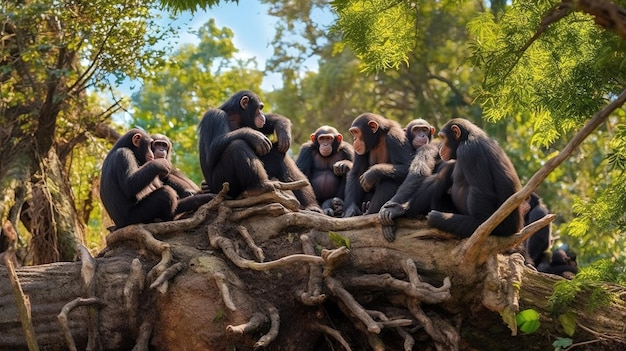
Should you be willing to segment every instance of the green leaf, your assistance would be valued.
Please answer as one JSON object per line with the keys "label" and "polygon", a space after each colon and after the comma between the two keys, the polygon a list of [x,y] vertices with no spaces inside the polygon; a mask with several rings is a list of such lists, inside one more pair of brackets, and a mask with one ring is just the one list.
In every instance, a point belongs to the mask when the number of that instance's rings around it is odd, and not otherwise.
{"label": "green leaf", "polygon": [[574,313],[570,311],[564,314],[561,314],[558,318],[566,334],[571,337],[574,334],[576,325],[576,317]]}
{"label": "green leaf", "polygon": [[518,313],[516,317],[517,326],[518,326],[520,330],[527,334],[530,334],[536,331],[540,327],[539,315],[536,310],[531,309],[527,309]]}
{"label": "green leaf", "polygon": [[553,342],[552,346],[555,347],[555,351],[559,351],[567,348],[572,345],[573,341],[572,339],[568,338],[558,338]]}
{"label": "green leaf", "polygon": [[338,233],[331,231],[330,230],[329,235],[329,236],[331,240],[336,247],[340,247],[344,246],[349,249],[350,249],[350,242],[348,238],[342,236]]}

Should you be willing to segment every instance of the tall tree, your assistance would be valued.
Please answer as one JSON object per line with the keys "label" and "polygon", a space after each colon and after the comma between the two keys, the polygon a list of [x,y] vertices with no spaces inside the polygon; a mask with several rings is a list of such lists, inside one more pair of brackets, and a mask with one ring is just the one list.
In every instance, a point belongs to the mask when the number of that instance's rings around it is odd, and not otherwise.
{"label": "tall tree", "polygon": [[[3,156],[0,162],[0,220],[18,229],[20,220],[32,235],[33,264],[73,259],[76,252],[76,243],[83,240],[84,222],[77,213],[68,177],[72,151],[90,135],[107,134],[108,128],[98,128],[117,110],[123,106],[118,99],[103,106],[90,105],[87,92],[108,88],[111,77],[118,80],[139,76],[139,67],[160,65],[163,53],[146,46],[154,43],[168,34],[160,29],[154,21],[153,3],[144,0],[83,2],[43,0],[39,1],[22,0],[2,3],[0,38],[0,89],[2,96],[0,103],[0,152]],[[1,250],[14,245],[19,238],[11,238],[4,230],[0,238]]]}

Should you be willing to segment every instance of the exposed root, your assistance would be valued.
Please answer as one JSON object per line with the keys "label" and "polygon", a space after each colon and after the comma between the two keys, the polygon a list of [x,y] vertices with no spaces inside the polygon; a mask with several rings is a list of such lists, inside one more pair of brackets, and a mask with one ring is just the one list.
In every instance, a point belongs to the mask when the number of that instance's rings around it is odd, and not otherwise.
{"label": "exposed root", "polygon": [[300,203],[295,197],[286,195],[280,191],[276,191],[281,187],[276,184],[287,184],[289,183],[272,182],[276,190],[262,193],[254,196],[235,200],[230,200],[224,201],[224,205],[232,208],[247,207],[251,207],[259,204],[278,203],[292,211],[298,211],[300,207]]}
{"label": "exposed root", "polygon": [[413,337],[405,330],[404,329],[399,327],[395,329],[396,331],[404,340],[403,346],[405,351],[409,351],[413,350],[413,346],[415,345],[415,341]]}
{"label": "exposed root", "polygon": [[92,305],[98,307],[98,308],[103,307],[106,305],[103,301],[97,298],[91,297],[93,298],[77,298],[70,302],[65,305],[62,309],[57,318],[60,324],[69,350],[76,351],[77,349],[68,324],[68,315],[70,311],[76,307],[81,306],[87,306]]}
{"label": "exposed root", "polygon": [[395,327],[412,326],[414,323],[411,319],[396,319],[392,320],[388,318],[385,314],[380,311],[370,310],[365,310],[371,317],[379,320],[381,324],[385,327]]}
{"label": "exposed root", "polygon": [[239,222],[247,218],[259,215],[275,217],[289,213],[291,212],[281,204],[277,203],[272,203],[267,205],[248,208],[233,213],[230,219],[235,222]]}
{"label": "exposed root", "polygon": [[232,334],[239,334],[239,335],[251,333],[259,329],[262,325],[266,323],[268,319],[264,314],[258,312],[253,314],[251,318],[247,323],[235,326],[229,325],[226,327],[226,331]]}
{"label": "exposed root", "polygon": [[154,289],[157,288],[159,292],[163,293],[167,293],[168,284],[169,280],[176,276],[179,272],[183,270],[185,264],[179,262],[167,268],[150,286],[150,289]]}
{"label": "exposed root", "polygon": [[[320,304],[324,302],[326,298],[326,294],[321,294],[323,281],[322,268],[318,265],[310,264],[309,267],[308,292],[299,292],[298,296],[303,303],[310,306]],[[301,235],[300,238],[304,253],[308,255],[315,255],[315,251],[314,246],[308,235]]]}
{"label": "exposed root", "polygon": [[84,245],[80,244],[78,246],[79,256],[82,263],[81,270],[81,276],[83,284],[83,296],[91,297],[95,296],[95,290],[96,286],[95,282],[96,262],[91,255],[87,248]]}
{"label": "exposed root", "polygon": [[312,324],[314,329],[318,330],[331,337],[341,344],[345,351],[351,351],[351,349],[349,345],[338,330],[329,327],[325,325],[323,325],[319,323]]}
{"label": "exposed root", "polygon": [[437,288],[427,283],[421,282],[415,284],[394,278],[389,274],[381,274],[379,275],[364,275],[348,278],[344,281],[351,288],[372,287],[381,288],[391,288],[401,292],[409,297],[416,298],[423,302],[430,304],[442,303],[451,297],[450,293],[451,283],[449,278],[445,278],[442,286]]}
{"label": "exposed root", "polygon": [[132,350],[133,351],[149,351],[149,344],[151,336],[152,336],[153,324],[150,320],[144,320],[140,327],[139,332],[136,343]]}
{"label": "exposed root", "polygon": [[164,272],[170,264],[172,258],[169,244],[154,238],[151,232],[146,229],[146,225],[131,225],[117,230],[109,234],[106,238],[106,243],[108,247],[110,247],[130,241],[135,242],[145,249],[157,255],[161,256],[160,262],[155,265],[147,275],[149,281],[153,281]]}
{"label": "exposed root", "polygon": [[134,326],[137,322],[137,311],[139,311],[139,297],[144,288],[145,275],[141,261],[136,257],[131,263],[129,275],[128,276],[123,291],[124,300],[125,306],[129,314],[129,325]]}
{"label": "exposed root", "polygon": [[223,301],[228,309],[232,311],[236,311],[237,309],[235,305],[232,300],[228,286],[225,281],[225,275],[219,272],[213,273],[213,278],[214,278],[217,286],[221,293]]}
{"label": "exposed root", "polygon": [[323,249],[321,255],[326,264],[323,274],[324,277],[329,276],[335,268],[344,265],[349,259],[349,254],[350,250],[344,246],[333,250]]}
{"label": "exposed root", "polygon": [[238,232],[248,245],[249,247],[253,252],[255,256],[259,262],[263,262],[265,258],[264,253],[262,249],[258,247],[250,235],[247,229],[243,226],[238,226],[237,229]]}
{"label": "exposed root", "polygon": [[268,311],[270,319],[271,324],[270,329],[267,334],[263,335],[254,345],[255,348],[268,346],[278,335],[280,326],[280,316],[278,310],[272,305],[268,306]]}
{"label": "exposed root", "polygon": [[382,326],[375,322],[366,311],[354,298],[348,291],[344,289],[340,281],[331,277],[325,277],[325,281],[326,285],[337,299],[338,297],[354,316],[364,323],[370,333],[379,334]]}

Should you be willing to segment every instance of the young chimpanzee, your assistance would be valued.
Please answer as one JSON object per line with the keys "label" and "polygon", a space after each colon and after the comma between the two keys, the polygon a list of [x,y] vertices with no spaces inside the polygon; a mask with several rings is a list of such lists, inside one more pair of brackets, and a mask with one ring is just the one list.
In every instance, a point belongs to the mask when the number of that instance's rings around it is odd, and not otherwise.
{"label": "young chimpanzee", "polygon": [[416,150],[422,146],[430,143],[435,132],[435,128],[432,126],[425,119],[419,118],[411,121],[406,125],[405,130],[406,136],[414,150]]}
{"label": "young chimpanzee", "polygon": [[346,176],[348,172],[352,167],[354,152],[352,145],[343,140],[343,136],[333,127],[325,125],[320,127],[310,136],[311,140],[302,145],[296,163],[298,167],[308,178],[313,188],[318,202],[327,215],[338,217],[342,215]]}
{"label": "young chimpanzee", "polygon": [[[230,186],[228,195],[233,198],[241,196],[252,196],[276,189],[271,179],[276,178],[283,183],[307,179],[287,153],[291,143],[291,123],[288,118],[277,114],[265,115],[262,111],[264,105],[255,93],[244,90],[236,93],[218,108],[209,109],[204,115],[199,125],[199,144],[200,162],[206,184],[211,190],[221,189],[223,183],[228,182]],[[316,200],[311,185],[294,191],[294,194],[304,208],[318,212],[322,212]],[[274,145],[266,135],[275,134],[277,141]]]}
{"label": "young chimpanzee", "polygon": [[[166,176],[162,176],[161,179],[165,184],[170,186],[176,191],[179,198],[183,198],[197,194],[201,190],[198,186],[178,169],[172,166],[171,172]],[[150,137],[152,138],[151,148],[154,154],[155,159],[164,158],[171,162],[172,144],[171,140],[166,136],[162,134],[154,134]]]}
{"label": "young chimpanzee", "polygon": [[369,214],[378,212],[384,203],[392,197],[408,173],[409,164],[413,151],[401,126],[396,122],[376,114],[370,113],[364,113],[357,117],[349,130],[354,139],[353,145],[355,153],[355,157],[353,167],[348,174],[346,186],[344,218],[362,214],[362,204],[369,202],[368,208],[365,212]]}
{"label": "young chimpanzee", "polygon": [[[161,181],[175,190],[178,197],[178,206],[175,213],[182,213],[195,210],[201,205],[213,199],[216,195],[208,193],[202,193],[200,188],[180,170],[173,165],[169,174],[160,176]],[[151,148],[154,154],[155,159],[164,158],[171,162],[172,146],[171,140],[166,136],[162,134],[154,134],[150,137],[152,138]]]}
{"label": "young chimpanzee", "polygon": [[[436,129],[423,119],[416,119],[408,123],[405,129],[408,138],[415,151],[407,176],[393,197],[383,205],[379,212],[379,216],[383,227],[383,235],[389,241],[395,240],[394,225],[394,218],[401,216],[414,217],[427,214],[433,208],[441,210],[452,210],[451,206],[443,207],[426,200],[429,195],[427,189],[419,189],[427,177],[437,172],[441,162],[438,143],[430,143]],[[449,199],[446,204],[452,204]]]}
{"label": "young chimpanzee", "polygon": [[[467,120],[458,118],[450,121],[443,127],[439,134],[441,141],[440,155],[443,160],[456,160],[452,173],[452,184],[449,190],[452,201],[456,209],[455,213],[446,213],[435,209],[429,212],[427,218],[430,225],[437,228],[457,235],[461,237],[468,237],[487,219],[512,195],[521,188],[520,181],[514,167],[502,148],[481,129]],[[520,231],[522,227],[522,216],[519,207],[506,217],[493,231],[490,235],[503,236],[510,236]],[[447,194],[448,186],[442,187]]]}
{"label": "young chimpanzee", "polygon": [[[531,264],[536,267],[541,263],[544,257],[544,252],[548,250],[551,245],[551,224],[547,224],[525,241],[524,246],[529,257],[532,261]],[[541,202],[541,198],[537,193],[533,192],[521,206],[525,226],[532,223],[544,217],[549,214],[549,209]]]}

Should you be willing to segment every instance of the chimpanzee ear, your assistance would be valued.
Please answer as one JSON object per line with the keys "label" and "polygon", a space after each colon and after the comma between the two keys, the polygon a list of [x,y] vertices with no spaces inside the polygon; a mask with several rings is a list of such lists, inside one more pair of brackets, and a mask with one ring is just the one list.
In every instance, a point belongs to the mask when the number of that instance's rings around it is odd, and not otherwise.
{"label": "chimpanzee ear", "polygon": [[132,137],[132,142],[135,147],[139,148],[141,144],[142,136],[143,135],[139,133],[135,133]]}
{"label": "chimpanzee ear", "polygon": [[249,97],[247,96],[243,96],[240,101],[240,106],[243,110],[247,109],[247,108],[249,101]]}
{"label": "chimpanzee ear", "polygon": [[368,122],[368,126],[369,126],[372,132],[372,133],[376,133],[379,127],[379,125],[375,120],[374,122],[373,120]]}
{"label": "chimpanzee ear", "polygon": [[436,131],[434,127],[431,127],[430,130],[430,137],[434,136],[435,135],[435,131]]}
{"label": "chimpanzee ear", "polygon": [[456,140],[460,140],[461,139],[461,135],[462,133],[458,125],[454,124],[456,125],[452,125],[450,128],[452,132],[454,137]]}
{"label": "chimpanzee ear", "polygon": [[342,134],[338,134],[335,139],[336,140],[338,144],[342,142],[343,138]]}
{"label": "chimpanzee ear", "polygon": [[311,133],[313,134],[310,134],[310,138],[313,143],[314,141],[315,143],[316,139],[315,133]]}

